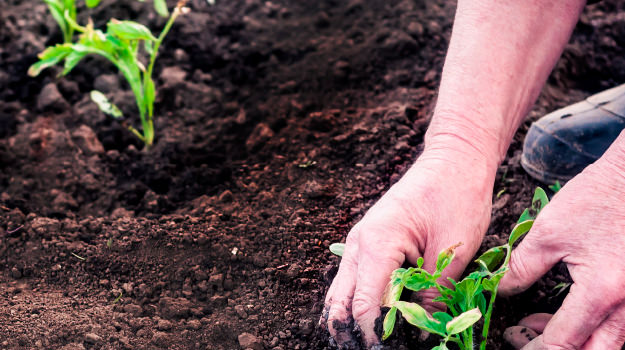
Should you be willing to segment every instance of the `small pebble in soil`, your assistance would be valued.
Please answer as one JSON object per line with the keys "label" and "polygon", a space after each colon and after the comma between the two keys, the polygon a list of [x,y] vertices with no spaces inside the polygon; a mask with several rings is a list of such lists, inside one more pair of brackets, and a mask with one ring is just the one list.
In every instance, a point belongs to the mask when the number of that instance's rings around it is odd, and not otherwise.
{"label": "small pebble in soil", "polygon": [[263,344],[261,339],[252,334],[246,332],[239,335],[238,338],[239,345],[240,345],[242,349],[246,349],[261,350],[263,349]]}
{"label": "small pebble in soil", "polygon": [[94,333],[86,333],[84,338],[85,342],[92,344],[96,344],[100,342],[102,339],[103,338]]}

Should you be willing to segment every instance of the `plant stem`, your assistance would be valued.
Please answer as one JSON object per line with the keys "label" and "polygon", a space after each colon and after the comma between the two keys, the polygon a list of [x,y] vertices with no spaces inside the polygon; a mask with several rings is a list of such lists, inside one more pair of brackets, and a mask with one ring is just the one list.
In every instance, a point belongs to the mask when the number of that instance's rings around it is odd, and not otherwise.
{"label": "plant stem", "polygon": [[485,316],[484,317],[484,323],[482,333],[482,340],[480,346],[480,350],[485,350],[486,348],[487,339],[489,331],[490,321],[492,315],[493,307],[495,300],[497,292],[497,289],[495,288],[491,295],[488,308]]}
{"label": "plant stem", "polygon": [[[180,14],[184,5],[186,4],[186,0],[179,1],[163,29],[154,43],[154,47],[150,56],[150,61],[146,70],[143,74],[143,90],[145,95],[145,86],[148,84],[148,80],[152,80],[152,75],[155,62],[159,48],[166,35],[167,35],[176,19]],[[144,128],[143,132],[145,137],[144,141],[148,147],[152,145],[154,136],[153,125],[153,106],[145,106],[145,108],[148,112],[147,124],[144,120]],[[146,101],[144,97],[144,105]],[[142,115],[142,119],[146,118]],[[151,101],[152,105],[153,101]]]}

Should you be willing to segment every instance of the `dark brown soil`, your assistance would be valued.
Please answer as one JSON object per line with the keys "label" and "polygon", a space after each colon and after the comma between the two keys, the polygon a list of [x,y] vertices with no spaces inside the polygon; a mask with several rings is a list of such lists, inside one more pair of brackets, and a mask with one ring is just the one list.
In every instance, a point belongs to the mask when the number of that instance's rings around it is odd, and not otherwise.
{"label": "dark brown soil", "polygon": [[[158,60],[157,141],[151,151],[142,151],[140,143],[122,127],[101,114],[87,96],[94,87],[105,92],[131,116],[134,101],[112,65],[90,58],[64,79],[56,78],[57,68],[32,79],[25,72],[44,47],[62,39],[43,2],[35,0],[4,0],[0,6],[0,213],[0,349],[240,349],[239,339],[256,349],[327,349],[327,336],[316,329],[324,296],[338,261],[326,250],[331,242],[341,241],[351,227],[418,155],[438,81],[454,13],[453,2],[420,0],[220,1],[212,8],[202,0],[191,1],[192,12],[176,23]],[[553,73],[530,119],[625,80],[623,3],[613,0],[588,7],[562,60]],[[529,121],[519,131],[498,176],[494,191],[506,190],[495,202],[493,221],[483,248],[500,243],[529,199],[535,185],[519,167],[519,151]],[[524,295],[497,303],[491,349],[503,349],[502,330],[531,311],[553,311],[559,305],[553,287],[565,277],[557,270]],[[81,21],[90,15],[100,27],[110,17],[138,19],[156,29],[163,25],[148,2],[108,0],[95,10],[82,9]],[[404,326],[390,342],[395,349],[419,349],[414,331]]]}

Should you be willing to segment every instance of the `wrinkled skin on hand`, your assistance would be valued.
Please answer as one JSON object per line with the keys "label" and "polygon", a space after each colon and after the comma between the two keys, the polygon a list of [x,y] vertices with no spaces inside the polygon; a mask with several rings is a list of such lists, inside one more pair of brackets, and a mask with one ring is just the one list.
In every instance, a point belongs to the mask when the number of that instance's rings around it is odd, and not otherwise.
{"label": "wrinkled skin on hand", "polygon": [[[513,252],[509,271],[502,281],[499,290],[504,294],[516,293],[526,289],[558,262],[565,261],[574,282],[564,302],[555,315],[537,314],[527,317],[520,322],[522,327],[510,328],[505,332],[506,339],[515,346],[527,350],[566,350],[570,349],[593,350],[621,349],[625,340],[625,164],[620,157],[615,158],[607,152],[605,156],[569,182],[554,197],[548,206],[541,211],[532,229]],[[531,338],[520,332],[524,326],[534,332]]]}
{"label": "wrinkled skin on hand", "polygon": [[[454,154],[435,151],[422,155],[402,179],[383,196],[350,231],[346,240],[346,247],[336,276],[326,296],[324,313],[319,324],[328,329],[332,343],[343,349],[359,348],[357,340],[353,338],[352,325],[356,324],[367,349],[379,343],[378,337],[374,332],[374,322],[380,315],[380,305],[383,293],[392,272],[406,261],[413,265],[421,255],[425,260],[424,268],[430,271],[434,270],[436,258],[439,252],[457,243],[462,243],[452,264],[445,270],[447,276],[457,278],[468,264],[478,248],[489,223],[494,172],[474,164],[481,164],[465,154]],[[433,292],[423,295],[423,306],[431,311],[441,307],[430,302],[437,295]]]}

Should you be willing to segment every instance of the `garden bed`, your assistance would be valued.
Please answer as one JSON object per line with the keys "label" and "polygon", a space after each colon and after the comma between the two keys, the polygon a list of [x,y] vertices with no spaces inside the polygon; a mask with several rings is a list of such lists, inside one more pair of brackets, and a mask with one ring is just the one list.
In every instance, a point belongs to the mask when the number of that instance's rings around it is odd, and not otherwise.
{"label": "garden bed", "polygon": [[[94,87],[106,93],[126,111],[134,108],[132,95],[110,64],[91,59],[60,80],[53,68],[32,79],[25,73],[43,47],[63,40],[44,3],[36,0],[5,0],[0,9],[0,247],[0,348],[127,349],[238,349],[241,341],[254,349],[326,349],[328,336],[316,328],[326,291],[339,260],[328,252],[330,242],[337,242],[418,156],[434,99],[452,23],[454,4],[443,1],[400,0],[302,1],[219,1],[212,7],[203,0],[191,1],[191,13],[179,18],[165,42],[157,65],[156,138],[154,147],[145,153],[137,139],[97,109],[87,96]],[[529,119],[625,81],[625,22],[622,5],[613,0],[588,7]],[[501,244],[537,185],[520,169],[519,156],[527,121],[518,132],[498,175],[494,193],[504,192],[494,199],[493,219],[483,248]],[[552,288],[566,277],[561,266],[524,295],[497,302],[493,322],[490,349],[506,349],[500,334],[529,312],[556,310],[560,298]],[[157,30],[164,24],[147,2],[105,0],[97,9],[86,11],[99,27],[110,17],[138,20]],[[419,349],[416,332],[405,326],[389,340],[396,349]]]}

